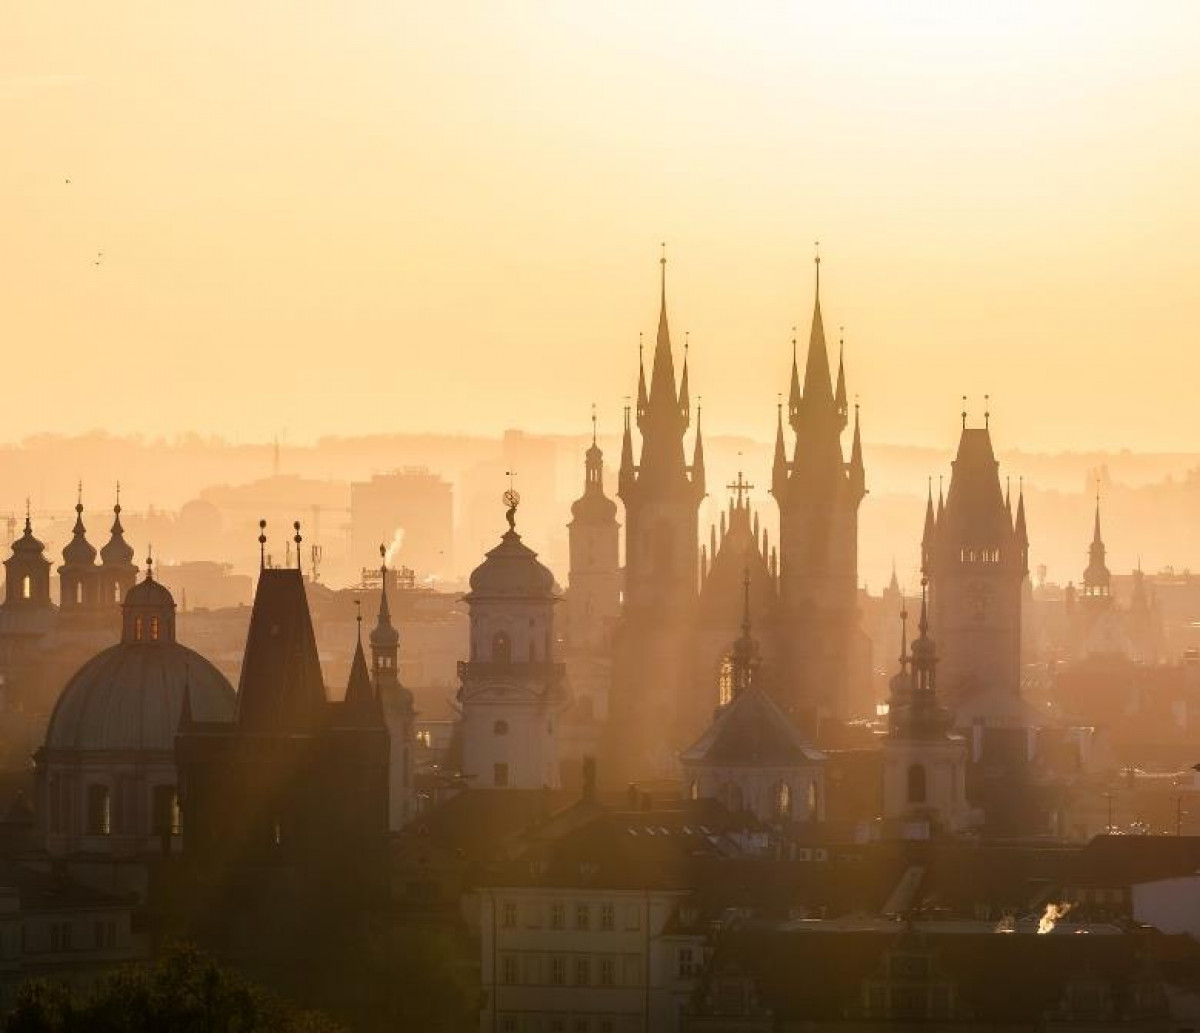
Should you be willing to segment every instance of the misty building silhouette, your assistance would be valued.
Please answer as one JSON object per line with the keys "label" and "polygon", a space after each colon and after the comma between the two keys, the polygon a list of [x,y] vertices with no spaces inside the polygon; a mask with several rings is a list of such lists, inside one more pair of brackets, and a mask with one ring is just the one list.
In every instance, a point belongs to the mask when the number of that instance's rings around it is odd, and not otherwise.
{"label": "misty building silhouette", "polygon": [[240,679],[237,712],[231,721],[205,720],[186,699],[175,740],[183,812],[183,851],[191,870],[245,889],[281,869],[289,869],[302,886],[326,884],[335,871],[344,883],[351,858],[356,877],[341,888],[363,894],[379,890],[388,823],[389,785],[389,738],[377,692],[371,685],[359,638],[345,700],[332,702],[326,692],[300,569],[263,567],[259,574]]}

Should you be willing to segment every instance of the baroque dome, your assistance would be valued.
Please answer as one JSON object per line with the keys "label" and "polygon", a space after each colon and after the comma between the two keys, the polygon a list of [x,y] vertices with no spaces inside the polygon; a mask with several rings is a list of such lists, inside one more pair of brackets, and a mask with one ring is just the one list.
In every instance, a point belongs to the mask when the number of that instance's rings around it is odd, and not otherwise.
{"label": "baroque dome", "polygon": [[236,707],[236,695],[229,681],[206,658],[173,640],[153,643],[120,643],[105,650],[84,664],[67,683],[50,718],[45,744],[48,749],[172,751],[182,709],[186,684],[192,716],[197,721],[232,721]]}
{"label": "baroque dome", "polygon": [[501,543],[487,553],[484,561],[471,573],[469,598],[516,598],[551,599],[555,597],[553,576],[549,569],[537,560],[537,554],[522,543],[520,536],[511,529],[502,536]]}

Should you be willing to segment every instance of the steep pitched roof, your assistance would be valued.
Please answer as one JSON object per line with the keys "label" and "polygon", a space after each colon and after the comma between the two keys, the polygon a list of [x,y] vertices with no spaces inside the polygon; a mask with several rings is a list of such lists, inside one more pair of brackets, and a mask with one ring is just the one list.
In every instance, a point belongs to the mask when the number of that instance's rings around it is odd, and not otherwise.
{"label": "steep pitched roof", "polygon": [[251,730],[277,732],[312,730],[322,720],[327,700],[309,608],[300,571],[294,568],[266,568],[261,571],[254,600],[238,692],[238,724]]}
{"label": "steep pitched roof", "polygon": [[815,749],[765,691],[753,686],[734,698],[717,716],[707,731],[689,748],[680,755],[681,762],[687,765],[781,765],[810,764],[823,761],[826,755]]}

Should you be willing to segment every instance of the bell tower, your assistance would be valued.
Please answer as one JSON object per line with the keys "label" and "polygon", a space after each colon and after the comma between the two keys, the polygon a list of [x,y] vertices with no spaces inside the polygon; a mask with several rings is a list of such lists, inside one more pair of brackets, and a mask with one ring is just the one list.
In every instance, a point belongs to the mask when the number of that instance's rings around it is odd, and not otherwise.
{"label": "bell tower", "polygon": [[780,698],[789,711],[814,731],[823,719],[842,719],[861,708],[857,695],[865,693],[869,672],[869,645],[861,629],[857,598],[857,524],[859,505],[867,492],[857,405],[849,461],[845,460],[841,440],[849,420],[843,357],[839,356],[836,388],[831,374],[820,302],[820,255],[815,260],[817,286],[802,388],[794,338],[793,359],[787,407],[794,443],[790,459],[785,440],[782,404],[779,410],[771,487],[780,513],[780,564],[779,585],[782,626],[791,650],[786,665],[787,684]]}
{"label": "bell tower", "polygon": [[615,659],[605,771],[629,778],[668,773],[674,769],[674,750],[684,743],[683,721],[690,684],[690,631],[696,610],[699,572],[698,507],[705,494],[704,456],[698,409],[692,463],[685,459],[684,437],[691,423],[691,411],[687,346],[678,386],[667,316],[664,255],[661,260],[660,311],[649,389],[640,355],[635,422],[641,437],[640,458],[635,462],[630,410],[626,408],[618,493],[625,510],[625,542],[622,615],[615,642]]}
{"label": "bell tower", "polygon": [[928,498],[922,549],[922,569],[930,584],[932,625],[942,651],[941,680],[948,704],[955,706],[974,693],[996,690],[1015,697],[1020,693],[1022,588],[1028,569],[1028,541],[1023,490],[1019,496],[1015,521],[1011,516],[1002,491],[986,413],[984,427],[968,427],[964,408],[960,441],[944,506],[935,511],[931,491]]}

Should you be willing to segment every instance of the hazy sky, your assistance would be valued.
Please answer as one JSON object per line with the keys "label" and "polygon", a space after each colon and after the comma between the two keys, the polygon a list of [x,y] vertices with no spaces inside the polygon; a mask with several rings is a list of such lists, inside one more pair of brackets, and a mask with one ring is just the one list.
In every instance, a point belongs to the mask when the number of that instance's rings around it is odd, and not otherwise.
{"label": "hazy sky", "polygon": [[785,389],[792,323],[806,336],[812,301],[812,241],[821,239],[826,327],[845,323],[850,390],[861,395],[867,439],[945,444],[955,438],[960,395],[989,392],[1002,445],[1193,447],[1200,438],[1196,351],[1200,272],[1200,5],[1112,3],[572,3],[328,2],[84,3],[0,0],[0,336],[6,361],[0,440],[44,430],[214,431],[244,440],[383,430],[569,430],[584,427],[593,398],[610,426],[634,385],[637,334],[656,325],[658,241],[668,241],[671,328],[692,331],[692,391],[703,396],[707,428],[770,437],[776,393]]}

